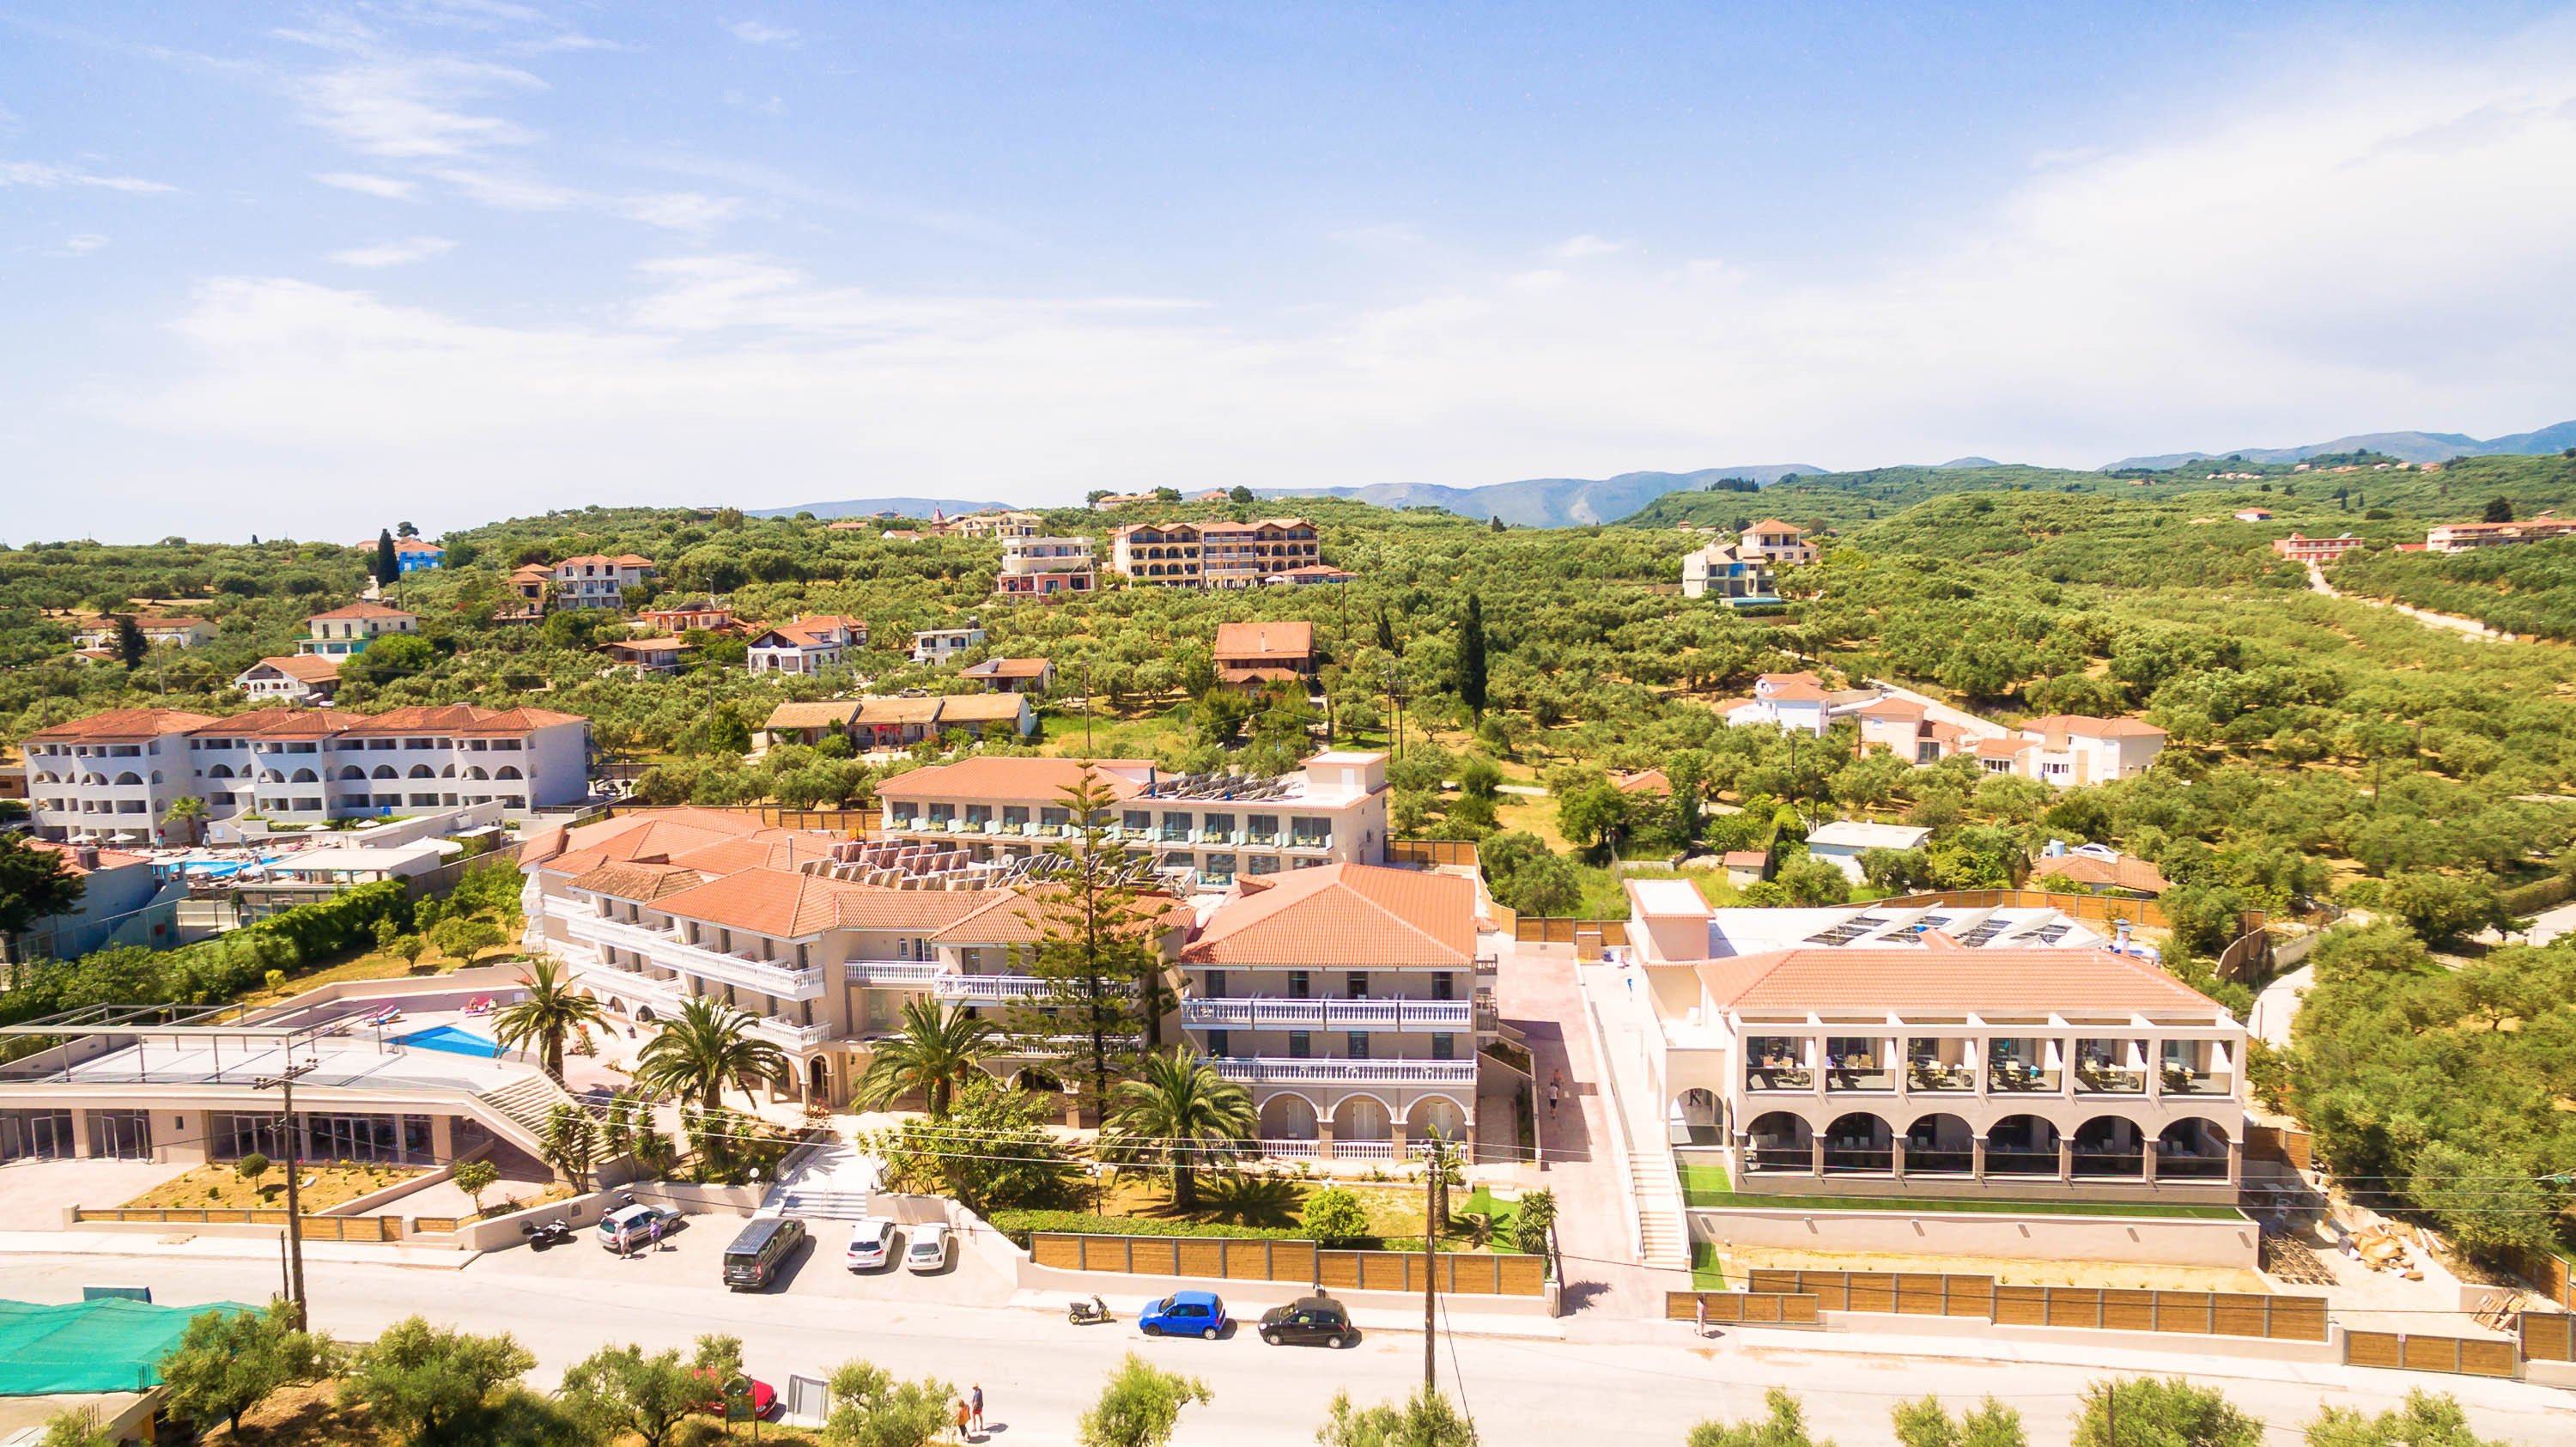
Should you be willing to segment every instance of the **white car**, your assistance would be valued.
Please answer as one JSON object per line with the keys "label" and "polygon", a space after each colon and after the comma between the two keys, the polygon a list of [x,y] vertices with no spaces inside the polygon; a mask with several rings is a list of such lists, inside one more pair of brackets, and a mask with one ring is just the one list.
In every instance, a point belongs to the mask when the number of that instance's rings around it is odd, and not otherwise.
{"label": "white car", "polygon": [[897,1237],[895,1223],[886,1218],[869,1217],[854,1223],[846,1253],[846,1266],[852,1271],[885,1267],[890,1264]]}
{"label": "white car", "polygon": [[908,1270],[917,1273],[928,1273],[942,1270],[948,1265],[951,1241],[951,1229],[946,1223],[928,1223],[913,1227],[905,1253],[905,1263]]}

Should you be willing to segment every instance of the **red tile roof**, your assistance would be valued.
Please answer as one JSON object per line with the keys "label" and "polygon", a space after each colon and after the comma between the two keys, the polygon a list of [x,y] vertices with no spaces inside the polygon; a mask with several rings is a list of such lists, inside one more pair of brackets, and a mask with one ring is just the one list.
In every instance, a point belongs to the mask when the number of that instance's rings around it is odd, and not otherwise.
{"label": "red tile roof", "polygon": [[1268,887],[1246,892],[1218,909],[1183,955],[1185,962],[1223,965],[1349,968],[1414,965],[1472,968],[1476,953],[1475,888],[1464,876],[1350,864],[1337,864],[1264,877]]}
{"label": "red tile roof", "polygon": [[2056,873],[2087,885],[2120,889],[2158,895],[2170,886],[2156,864],[2124,854],[2109,863],[2080,853],[2060,856],[2044,856],[2032,861],[2030,873],[2034,879]]}
{"label": "red tile roof", "polygon": [[1694,966],[1712,1000],[1721,1009],[1753,1010],[1976,1011],[2007,1015],[2040,1012],[2202,1009],[2216,1012],[2220,1007],[2152,963],[2108,950],[1808,947],[1704,963]]}
{"label": "red tile roof", "polygon": [[79,861],[84,846],[40,840],[31,838],[23,841],[30,848],[54,854],[61,857],[63,872],[75,876],[85,876],[96,871],[149,864],[151,856],[102,848],[95,850],[95,864],[85,866]]}
{"label": "red tile roof", "polygon": [[1305,621],[1222,623],[1216,633],[1212,654],[1217,663],[1242,662],[1302,661],[1313,655],[1313,624]]}
{"label": "red tile roof", "polygon": [[330,656],[318,654],[305,654],[262,658],[257,666],[267,666],[287,676],[309,684],[338,680],[341,660]]}
{"label": "red tile roof", "polygon": [[1052,666],[1049,660],[1041,658],[992,658],[961,670],[961,676],[973,678],[1039,678]]}
{"label": "red tile roof", "polygon": [[2139,720],[2122,717],[2108,718],[2059,714],[2033,719],[2024,725],[2025,730],[2052,733],[2062,732],[2082,737],[2166,737],[2166,731]]}
{"label": "red tile roof", "polygon": [[129,708],[111,710],[47,728],[28,736],[28,743],[71,743],[138,742],[171,734],[182,733],[216,721],[212,716],[165,708]]}
{"label": "red tile roof", "polygon": [[1660,770],[1648,770],[1637,773],[1611,776],[1612,785],[1621,793],[1633,795],[1658,795],[1670,797],[1672,790],[1668,777]]}

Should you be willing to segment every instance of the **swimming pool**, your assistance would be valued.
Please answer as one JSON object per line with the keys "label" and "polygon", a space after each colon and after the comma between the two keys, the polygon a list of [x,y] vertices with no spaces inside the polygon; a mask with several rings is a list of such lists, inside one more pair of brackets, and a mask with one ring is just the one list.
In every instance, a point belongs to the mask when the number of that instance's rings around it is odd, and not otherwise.
{"label": "swimming pool", "polygon": [[487,1058],[499,1058],[503,1052],[495,1041],[451,1025],[440,1025],[393,1038],[393,1043]]}

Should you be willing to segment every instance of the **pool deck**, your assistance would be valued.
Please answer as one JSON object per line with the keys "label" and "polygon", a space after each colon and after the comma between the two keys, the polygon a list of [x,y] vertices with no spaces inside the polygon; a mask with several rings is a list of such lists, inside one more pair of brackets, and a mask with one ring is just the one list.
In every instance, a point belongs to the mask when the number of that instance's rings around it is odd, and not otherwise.
{"label": "pool deck", "polygon": [[[296,1046],[293,1062],[316,1067],[297,1081],[303,1089],[426,1089],[481,1094],[526,1077],[536,1068],[520,1058],[489,1059],[452,1052],[343,1038]],[[286,1060],[282,1047],[271,1041],[250,1039],[201,1043],[146,1042],[90,1060],[35,1080],[57,1085],[250,1085],[256,1078],[275,1076]]]}

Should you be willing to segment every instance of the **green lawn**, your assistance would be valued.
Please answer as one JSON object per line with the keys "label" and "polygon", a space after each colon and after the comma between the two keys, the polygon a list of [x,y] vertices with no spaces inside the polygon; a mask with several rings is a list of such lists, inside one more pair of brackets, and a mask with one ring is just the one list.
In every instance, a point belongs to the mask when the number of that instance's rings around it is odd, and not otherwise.
{"label": "green lawn", "polygon": [[1714,1243],[1694,1242],[1692,1246],[1692,1286],[1695,1291],[1715,1291],[1727,1289],[1725,1273],[1719,1261]]}
{"label": "green lawn", "polygon": [[2224,1220],[2245,1219],[2235,1207],[2144,1203],[1978,1200],[1930,1197],[1864,1197],[1752,1194],[1735,1192],[1723,1166],[1685,1165],[1680,1167],[1682,1191],[1688,1206],[1720,1208],[1726,1207],[1933,1213],[1997,1213]]}

